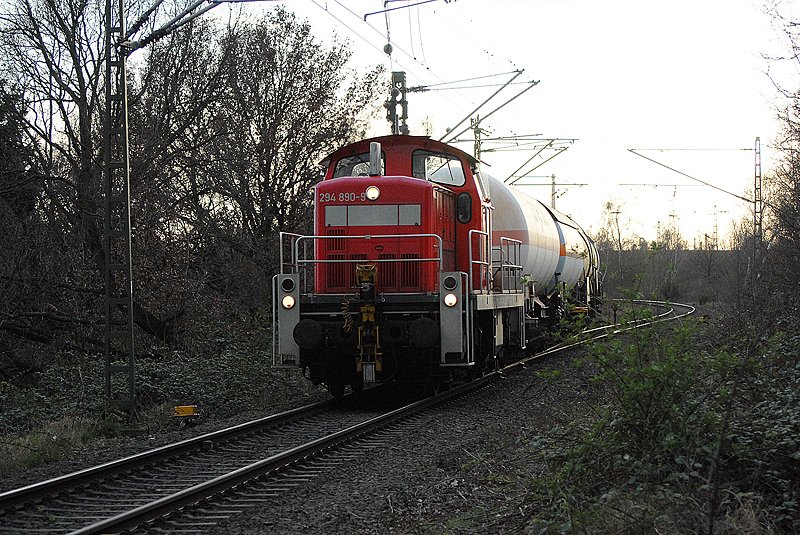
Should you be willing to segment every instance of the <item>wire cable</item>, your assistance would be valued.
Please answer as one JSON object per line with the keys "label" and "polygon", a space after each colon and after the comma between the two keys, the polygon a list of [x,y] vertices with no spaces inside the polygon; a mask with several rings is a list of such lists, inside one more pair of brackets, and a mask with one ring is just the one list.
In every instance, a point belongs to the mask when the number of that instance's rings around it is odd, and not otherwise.
{"label": "wire cable", "polygon": [[387,44],[384,50],[389,57],[390,67],[391,72],[394,70],[393,65],[392,50],[393,52],[391,43],[389,15],[388,10],[383,14],[385,15],[386,35],[386,40]]}
{"label": "wire cable", "polygon": [[[443,78],[436,73],[430,66],[421,62],[401,46],[395,44],[393,47],[394,51],[400,52],[422,68],[424,72],[431,76],[440,82],[445,82]],[[366,42],[373,48],[380,51],[383,55],[383,51],[370,42],[364,35],[345,23],[338,17],[337,17],[329,10],[318,3],[317,0],[312,0],[312,2],[339,22],[350,31]],[[383,39],[384,36],[382,31],[367,21],[363,21],[362,17],[345,4],[340,0],[333,0],[337,5],[366,25]],[[468,104],[466,106],[474,106],[474,100],[458,92],[453,93]],[[448,104],[455,106],[462,110],[467,108],[461,103],[455,103],[451,100],[448,100]],[[411,72],[412,70],[408,66],[393,58],[396,63],[405,70]],[[423,78],[419,75],[418,78]]]}
{"label": "wire cable", "polygon": [[[351,32],[358,37],[372,48],[382,54],[386,54],[382,49],[375,45],[360,33],[355,30],[346,23],[341,19],[335,15],[325,7],[320,4],[317,0],[311,0],[313,4],[314,4]],[[398,63],[401,67],[405,68],[399,61]]]}
{"label": "wire cable", "polygon": [[427,68],[427,61],[425,55],[421,26],[420,11],[419,9],[416,10],[417,18],[417,27],[419,36],[420,46],[423,62],[423,63]]}
{"label": "wire cable", "polygon": [[416,53],[414,49],[413,25],[412,23],[411,16],[411,12],[409,9],[408,14],[409,37],[411,49],[411,51],[414,58],[416,61]]}

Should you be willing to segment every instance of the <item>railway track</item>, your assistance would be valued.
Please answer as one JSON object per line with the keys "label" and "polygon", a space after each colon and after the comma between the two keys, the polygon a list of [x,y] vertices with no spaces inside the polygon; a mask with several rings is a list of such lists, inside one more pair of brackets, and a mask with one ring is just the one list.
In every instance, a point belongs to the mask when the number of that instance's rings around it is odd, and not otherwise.
{"label": "railway track", "polygon": [[[64,476],[0,494],[0,533],[112,533],[133,530],[137,532],[204,532],[220,521],[282,494],[345,462],[351,462],[365,452],[391,442],[392,438],[413,428],[416,417],[426,410],[461,396],[472,395],[493,382],[500,374],[493,373],[438,395],[402,406],[374,407],[374,403],[318,403],[177,443]],[[582,339],[560,345],[511,364],[506,371],[537,358],[573,348],[593,340],[639,328],[645,325],[679,318],[695,312],[691,306],[640,300],[637,305],[661,308],[661,313],[642,320],[588,330]]]}

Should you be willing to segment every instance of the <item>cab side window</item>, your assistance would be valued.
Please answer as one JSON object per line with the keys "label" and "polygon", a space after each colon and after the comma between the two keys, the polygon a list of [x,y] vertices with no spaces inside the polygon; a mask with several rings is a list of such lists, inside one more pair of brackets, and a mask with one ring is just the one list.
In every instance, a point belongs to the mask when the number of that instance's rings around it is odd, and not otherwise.
{"label": "cab side window", "polygon": [[412,173],[414,177],[430,181],[441,184],[453,186],[461,186],[465,184],[466,180],[464,171],[460,160],[455,156],[422,150],[413,151],[412,158]]}

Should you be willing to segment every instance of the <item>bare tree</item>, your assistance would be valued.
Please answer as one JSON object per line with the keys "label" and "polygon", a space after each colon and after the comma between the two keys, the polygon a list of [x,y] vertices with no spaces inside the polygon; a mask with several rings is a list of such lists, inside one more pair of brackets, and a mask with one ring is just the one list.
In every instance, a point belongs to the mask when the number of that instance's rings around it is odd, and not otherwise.
{"label": "bare tree", "polygon": [[[52,233],[68,236],[63,242],[64,251],[50,251],[62,259],[61,269],[50,273],[54,283],[77,279],[88,286],[102,285],[105,259],[101,223],[102,168],[100,127],[104,102],[103,4],[93,0],[8,0],[0,14],[0,50],[5,58],[3,69],[23,91],[29,104],[24,120],[26,132],[34,138],[37,160],[43,176],[44,191],[39,208]],[[175,340],[169,324],[145,310],[138,300],[134,304],[135,322],[147,332],[169,342]],[[94,270],[86,272],[87,265]]]}
{"label": "bare tree", "polygon": [[328,50],[313,39],[309,24],[297,21],[294,15],[279,8],[258,23],[229,34],[227,40],[234,52],[228,73],[229,95],[225,111],[229,123],[235,125],[224,145],[217,146],[220,162],[236,162],[225,170],[228,180],[216,182],[217,192],[236,204],[242,231],[251,236],[264,235],[273,231],[295,229],[306,224],[310,187],[320,178],[315,160],[363,132],[363,111],[376,97],[378,69],[363,79],[355,79],[344,92],[339,89],[348,77],[347,62],[351,54],[344,45],[335,42]]}
{"label": "bare tree", "polygon": [[6,82],[0,78],[0,218],[24,219],[34,210],[41,176],[34,167],[33,147],[26,135],[24,118],[26,106],[21,95],[7,87]]}
{"label": "bare tree", "polygon": [[[206,288],[219,294],[234,289],[246,306],[263,306],[269,272],[275,265],[274,245],[278,230],[296,229],[309,224],[310,188],[318,178],[316,162],[328,152],[360,134],[379,89],[377,69],[361,78],[348,71],[348,47],[337,42],[328,48],[314,40],[309,26],[280,8],[255,24],[221,29],[209,21],[196,21],[151,44],[130,78],[131,174],[135,295],[134,321],[146,332],[170,344],[177,344],[188,297],[198,295]],[[35,313],[51,324],[57,318],[77,317],[88,341],[99,319],[105,257],[101,226],[102,158],[100,126],[104,103],[103,10],[96,0],[9,0],[0,14],[0,50],[7,60],[1,68],[21,86],[30,105],[27,113],[19,114],[23,131],[33,138],[34,158],[41,173],[41,192],[34,210],[52,244],[38,250],[40,268],[25,278],[36,279],[35,287],[61,288],[71,296],[56,295],[50,304],[30,300],[26,313]],[[35,296],[34,285],[18,289]],[[43,315],[43,308],[53,308],[57,314]],[[143,302],[158,315],[143,309]]]}
{"label": "bare tree", "polygon": [[[214,250],[218,258],[214,278],[220,285],[262,278],[276,267],[275,247],[278,231],[308,230],[310,224],[311,188],[319,178],[318,161],[337,147],[363,134],[371,105],[382,86],[378,81],[381,70],[375,69],[361,79],[348,69],[350,53],[345,45],[336,42],[327,48],[312,37],[311,27],[280,7],[256,23],[229,29],[222,42],[223,48],[231,53],[227,62],[225,99],[219,116],[228,127],[226,135],[215,138],[208,150],[201,150],[205,164],[186,177],[186,186],[197,194],[193,200],[196,221],[213,236],[223,229],[227,237],[224,247]],[[255,288],[248,288],[247,295],[258,297],[267,287],[262,284]],[[231,270],[231,264],[240,266],[243,272]]]}
{"label": "bare tree", "polygon": [[[40,267],[24,244],[31,242],[37,232],[36,220],[32,217],[40,189],[40,177],[32,166],[32,147],[25,135],[24,115],[26,107],[21,95],[9,89],[4,81],[0,79],[0,235],[4,244],[0,251],[0,330],[34,341],[49,341],[49,333],[38,328],[37,322],[23,312],[30,307],[31,297],[22,287],[30,272]],[[0,353],[10,353],[8,347],[0,340]]]}

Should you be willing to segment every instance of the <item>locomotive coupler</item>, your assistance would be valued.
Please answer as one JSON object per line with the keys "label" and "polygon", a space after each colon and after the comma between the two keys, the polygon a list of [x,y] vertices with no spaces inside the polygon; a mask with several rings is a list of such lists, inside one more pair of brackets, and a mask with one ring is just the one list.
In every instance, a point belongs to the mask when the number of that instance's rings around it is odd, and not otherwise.
{"label": "locomotive coupler", "polygon": [[375,286],[377,278],[376,266],[371,264],[358,264],[356,267],[356,280],[359,290],[359,299],[363,302],[375,302]]}
{"label": "locomotive coupler", "polygon": [[375,286],[377,277],[376,266],[368,264],[364,265],[358,264],[356,268],[356,279],[359,287],[360,311],[360,321],[358,332],[359,356],[357,360],[357,372],[361,374],[365,383],[375,382],[377,373],[382,371],[380,344],[379,327],[376,323]]}

